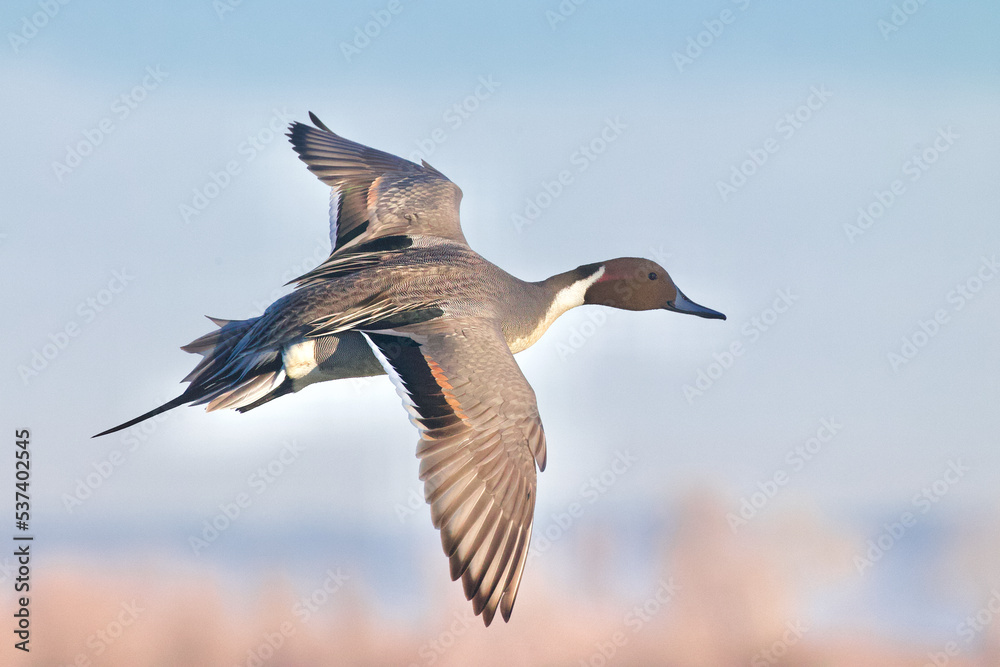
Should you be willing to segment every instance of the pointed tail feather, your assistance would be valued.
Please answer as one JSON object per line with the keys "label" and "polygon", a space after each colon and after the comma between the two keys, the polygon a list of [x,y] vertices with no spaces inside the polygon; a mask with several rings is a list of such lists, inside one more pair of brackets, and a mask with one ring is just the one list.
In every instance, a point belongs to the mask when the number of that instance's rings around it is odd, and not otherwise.
{"label": "pointed tail feather", "polygon": [[92,436],[94,438],[110,434],[130,427],[169,410],[179,406],[191,400],[191,397],[185,393],[150,411],[140,416],[114,427]]}
{"label": "pointed tail feather", "polygon": [[[224,408],[241,408],[266,402],[268,395],[279,390],[286,380],[280,352],[275,350],[238,351],[238,345],[259,318],[237,321],[210,318],[219,328],[181,348],[186,351],[204,356],[183,381],[191,383],[180,396],[138,417],[93,436],[97,437],[120,431],[171,409],[187,403],[198,405],[207,403],[209,411]],[[285,394],[287,390],[278,391],[278,395]]]}

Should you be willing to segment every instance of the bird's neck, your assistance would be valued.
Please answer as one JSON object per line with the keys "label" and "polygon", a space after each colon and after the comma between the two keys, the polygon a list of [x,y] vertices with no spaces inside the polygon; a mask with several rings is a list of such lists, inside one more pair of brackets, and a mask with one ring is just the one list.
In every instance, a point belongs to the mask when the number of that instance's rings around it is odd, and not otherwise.
{"label": "bird's neck", "polygon": [[512,304],[511,309],[517,308],[504,319],[505,323],[504,332],[512,352],[516,353],[526,349],[538,341],[548,328],[563,314],[571,309],[584,304],[584,298],[587,291],[605,272],[602,265],[589,265],[553,276],[541,282],[524,283],[528,297],[527,303]]}

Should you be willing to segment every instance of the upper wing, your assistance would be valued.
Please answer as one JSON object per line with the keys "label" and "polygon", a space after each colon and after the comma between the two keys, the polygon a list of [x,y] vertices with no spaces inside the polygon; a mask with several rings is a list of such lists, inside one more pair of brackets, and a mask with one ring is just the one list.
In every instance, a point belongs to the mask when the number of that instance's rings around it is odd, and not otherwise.
{"label": "upper wing", "polygon": [[444,550],[450,560],[452,580],[461,577],[465,594],[489,626],[498,606],[505,621],[509,619],[527,557],[535,506],[536,468],[545,469],[545,439],[532,390],[517,365],[498,326],[487,322],[471,323],[452,321],[446,325],[450,330],[411,337],[366,333],[381,356],[421,436],[417,450],[426,499],[431,506],[432,523],[440,530]]}
{"label": "upper wing", "polygon": [[345,247],[354,246],[383,236],[404,234],[435,236],[466,243],[460,227],[459,208],[462,191],[442,174],[425,163],[421,166],[387,153],[345,139],[332,132],[310,112],[310,117],[317,128],[297,122],[292,123],[288,134],[294,149],[312,172],[334,189],[331,195],[331,241],[334,253]]}

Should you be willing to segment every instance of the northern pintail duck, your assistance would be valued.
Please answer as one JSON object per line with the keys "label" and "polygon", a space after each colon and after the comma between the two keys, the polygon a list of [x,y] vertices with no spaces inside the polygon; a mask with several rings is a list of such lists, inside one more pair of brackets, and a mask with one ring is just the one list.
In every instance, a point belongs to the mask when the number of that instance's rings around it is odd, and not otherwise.
{"label": "northern pintail duck", "polygon": [[186,379],[190,386],[174,400],[99,435],[115,432],[182,404],[207,404],[208,411],[231,407],[243,412],[317,381],[389,373],[420,436],[416,451],[434,526],[439,529],[453,580],[461,577],[465,595],[488,627],[498,608],[506,622],[510,617],[528,553],[535,502],[536,471],[546,468],[546,444],[534,394],[512,355],[533,345],[562,313],[588,303],[630,310],[662,309],[722,320],[726,316],[688,300],[659,264],[644,258],[620,258],[584,265],[539,282],[522,282],[469,248],[458,221],[462,190],[426,162],[420,165],[339,137],[310,113],[315,128],[295,121],[290,127],[291,144],[310,170],[331,188],[331,256],[298,280],[295,291],[277,300],[259,317],[238,321],[213,319],[220,328],[181,348],[204,356]]}

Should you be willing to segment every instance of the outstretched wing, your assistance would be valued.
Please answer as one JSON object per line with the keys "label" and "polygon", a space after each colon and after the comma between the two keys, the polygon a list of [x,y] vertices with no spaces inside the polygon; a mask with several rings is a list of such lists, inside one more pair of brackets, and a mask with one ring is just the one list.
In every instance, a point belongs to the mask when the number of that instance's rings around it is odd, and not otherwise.
{"label": "outstretched wing", "polygon": [[533,392],[514,359],[497,324],[454,320],[431,327],[438,332],[410,337],[372,333],[366,334],[382,358],[421,436],[417,450],[426,499],[430,505],[433,524],[440,530],[444,551],[450,560],[452,580],[461,578],[466,596],[489,627],[498,607],[505,621],[509,620],[528,553],[535,504],[536,468],[545,469],[545,440]]}
{"label": "outstretched wing", "polygon": [[311,111],[310,117],[316,128],[297,122],[292,123],[288,134],[294,149],[312,172],[332,188],[330,218],[333,253],[385,236],[396,235],[429,235],[466,243],[460,227],[459,209],[462,192],[456,185],[428,164],[420,165],[343,138],[329,130]]}

